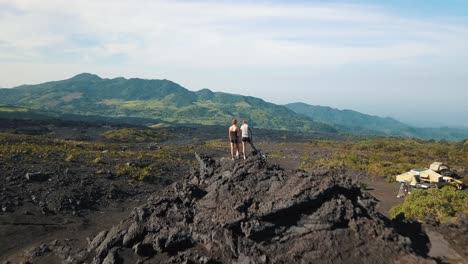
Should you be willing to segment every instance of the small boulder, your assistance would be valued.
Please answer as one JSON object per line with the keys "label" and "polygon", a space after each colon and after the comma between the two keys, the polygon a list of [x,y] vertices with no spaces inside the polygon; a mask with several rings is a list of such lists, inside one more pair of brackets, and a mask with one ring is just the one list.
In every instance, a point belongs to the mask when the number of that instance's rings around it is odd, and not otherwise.
{"label": "small boulder", "polygon": [[41,172],[35,172],[33,173],[26,173],[25,177],[26,177],[27,180],[34,181],[45,181],[49,179],[49,175],[45,174]]}
{"label": "small boulder", "polygon": [[132,248],[135,254],[141,257],[144,257],[153,256],[156,252],[151,244],[147,244],[139,242],[140,243],[135,244]]}
{"label": "small boulder", "polygon": [[2,211],[3,212],[12,212],[13,210],[11,206],[7,205],[1,207]]}
{"label": "small boulder", "polygon": [[117,252],[118,248],[113,248],[104,259],[102,263],[103,264],[118,264],[123,263],[123,261],[121,257],[119,256]]}

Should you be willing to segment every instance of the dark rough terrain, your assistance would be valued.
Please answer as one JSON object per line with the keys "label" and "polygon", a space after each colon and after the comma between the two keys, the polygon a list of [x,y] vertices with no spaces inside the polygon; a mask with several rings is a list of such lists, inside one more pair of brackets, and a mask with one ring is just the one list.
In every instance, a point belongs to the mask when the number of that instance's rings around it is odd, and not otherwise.
{"label": "dark rough terrain", "polygon": [[[8,259],[15,263],[22,261],[21,256],[23,252],[42,244],[45,240],[66,238],[70,240],[85,239],[85,236],[116,224],[134,207],[146,201],[147,197],[173,182],[179,180],[179,175],[188,170],[188,163],[182,159],[179,148],[172,151],[172,147],[168,147],[157,142],[145,143],[118,143],[108,140],[104,144],[102,135],[106,130],[122,128],[90,123],[68,122],[53,122],[0,120],[0,261]],[[152,165],[151,174],[146,181],[139,181],[132,177],[132,169],[137,170]],[[118,168],[124,168],[120,174]]]}
{"label": "dark rough terrain", "polygon": [[161,194],[152,196],[145,205],[135,208],[130,215],[118,225],[100,233],[90,241],[86,249],[77,249],[61,257],[73,263],[89,262],[98,263],[138,262],[143,263],[361,263],[437,263],[425,257],[428,250],[426,235],[421,232],[412,232],[410,237],[402,235],[379,213],[375,210],[376,200],[357,186],[354,181],[360,176],[345,169],[324,170],[311,173],[299,170],[287,172],[277,166],[267,163],[261,155],[253,155],[245,161],[215,160],[209,157],[197,156],[200,166],[182,181],[172,185]]}
{"label": "dark rough terrain", "polygon": [[[322,134],[300,134],[281,131],[255,130],[255,145],[267,155],[250,155],[246,161],[231,161],[221,157],[229,155],[225,128],[213,127],[156,128],[142,141],[134,140],[139,134],[106,137],[106,132],[133,129],[147,133],[148,128],[135,126],[84,122],[60,121],[0,120],[0,262],[23,263],[120,263],[310,263],[436,263],[466,263],[468,256],[468,222],[464,214],[457,223],[443,224],[433,223],[427,224],[392,222],[384,216],[390,207],[402,201],[395,198],[396,187],[381,178],[372,177],[363,171],[342,167],[327,169],[320,166],[298,170],[306,153],[318,159],[337,151],[318,148],[302,143],[328,137]],[[199,157],[198,163],[193,155],[194,151],[218,158]],[[362,191],[363,187],[358,181],[366,182],[369,193]],[[332,140],[345,141],[347,137],[337,137]],[[190,165],[195,165],[195,169],[189,170]]]}

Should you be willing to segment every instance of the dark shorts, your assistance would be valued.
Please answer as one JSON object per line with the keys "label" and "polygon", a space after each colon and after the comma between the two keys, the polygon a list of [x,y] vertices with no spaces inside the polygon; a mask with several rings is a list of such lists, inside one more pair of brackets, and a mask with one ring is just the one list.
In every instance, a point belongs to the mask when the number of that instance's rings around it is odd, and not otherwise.
{"label": "dark shorts", "polygon": [[238,139],[236,136],[235,138],[231,138],[230,141],[232,143],[239,143]]}
{"label": "dark shorts", "polygon": [[242,142],[250,142],[250,137],[242,137]]}

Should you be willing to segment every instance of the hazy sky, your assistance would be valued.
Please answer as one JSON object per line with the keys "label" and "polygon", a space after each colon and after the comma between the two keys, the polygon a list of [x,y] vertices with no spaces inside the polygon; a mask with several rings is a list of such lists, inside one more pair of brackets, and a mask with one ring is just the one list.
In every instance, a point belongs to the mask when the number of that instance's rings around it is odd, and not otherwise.
{"label": "hazy sky", "polygon": [[108,78],[121,76],[172,80],[191,90],[204,88],[259,97],[275,103],[301,102],[356,110],[370,114],[393,117],[413,125],[453,125],[468,126],[468,0],[306,1],[188,1],[116,0],[0,0],[0,88],[69,78],[81,72],[90,72]]}

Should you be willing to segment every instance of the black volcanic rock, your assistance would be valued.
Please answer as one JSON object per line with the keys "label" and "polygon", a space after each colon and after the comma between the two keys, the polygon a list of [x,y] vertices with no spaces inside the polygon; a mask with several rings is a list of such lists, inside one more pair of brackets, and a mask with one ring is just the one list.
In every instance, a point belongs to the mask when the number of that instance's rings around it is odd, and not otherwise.
{"label": "black volcanic rock", "polygon": [[35,172],[33,173],[26,173],[25,177],[27,180],[34,181],[44,181],[48,180],[50,176],[41,172]]}
{"label": "black volcanic rock", "polygon": [[410,238],[400,235],[381,214],[374,209],[378,202],[369,193],[362,192],[354,180],[357,173],[342,168],[310,173],[302,171],[287,172],[275,165],[269,164],[261,154],[249,157],[246,161],[216,160],[196,154],[201,168],[193,168],[191,174],[182,181],[169,186],[164,192],[151,197],[145,205],[135,208],[129,216],[111,229],[100,233],[89,243],[87,256],[71,254],[68,259],[78,261],[85,259],[97,263],[119,258],[120,252],[124,256],[132,255],[142,263],[356,263],[436,263],[421,256],[412,249],[413,243]]}

